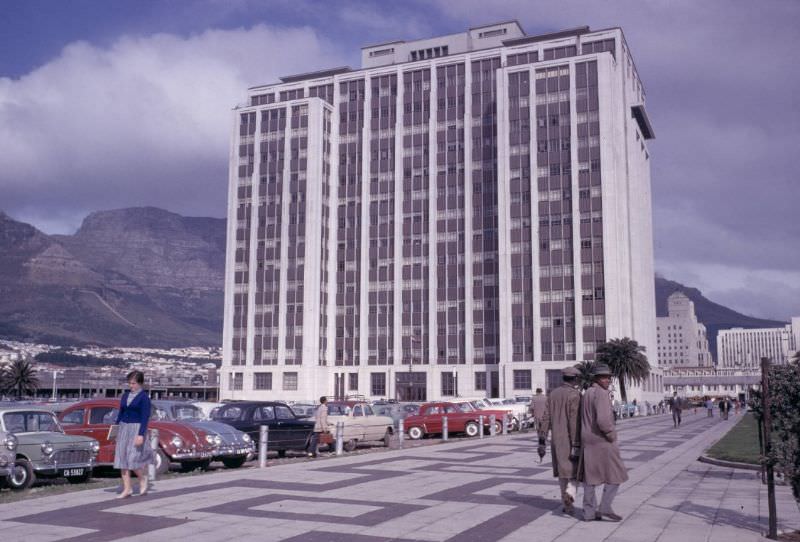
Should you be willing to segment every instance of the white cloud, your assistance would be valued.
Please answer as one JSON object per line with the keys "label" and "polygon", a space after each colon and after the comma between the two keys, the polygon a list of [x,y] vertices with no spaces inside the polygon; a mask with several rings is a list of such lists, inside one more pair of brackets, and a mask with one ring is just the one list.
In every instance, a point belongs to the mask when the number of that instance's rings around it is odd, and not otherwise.
{"label": "white cloud", "polygon": [[68,206],[77,217],[93,210],[136,205],[162,205],[178,212],[221,216],[225,208],[225,189],[232,108],[243,101],[247,87],[276,81],[279,76],[342,64],[340,52],[310,28],[281,29],[260,25],[247,29],[211,30],[185,38],[163,33],[147,37],[122,37],[106,50],[81,41],[66,46],[58,57],[19,79],[0,78],[0,186],[4,196],[0,206],[15,209],[14,215],[30,219],[46,228],[65,221],[67,217],[52,218]]}

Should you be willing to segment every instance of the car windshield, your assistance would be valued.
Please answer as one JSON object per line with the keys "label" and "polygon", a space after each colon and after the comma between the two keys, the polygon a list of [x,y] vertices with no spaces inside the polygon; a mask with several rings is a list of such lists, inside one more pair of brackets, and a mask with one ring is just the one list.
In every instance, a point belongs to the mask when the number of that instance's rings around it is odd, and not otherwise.
{"label": "car windshield", "polygon": [[177,420],[198,420],[202,419],[202,413],[200,409],[192,405],[176,405],[172,407],[173,418]]}
{"label": "car windshield", "polygon": [[6,431],[14,433],[39,432],[63,432],[54,414],[49,412],[44,412],[30,411],[28,412],[11,412],[3,414],[3,424]]}
{"label": "car windshield", "polygon": [[212,412],[214,418],[229,420],[238,420],[242,413],[242,409],[238,407],[231,407],[227,408],[221,408],[220,410],[216,410],[216,412]]}
{"label": "car windshield", "polygon": [[349,415],[350,409],[347,405],[341,404],[328,404],[328,415]]}

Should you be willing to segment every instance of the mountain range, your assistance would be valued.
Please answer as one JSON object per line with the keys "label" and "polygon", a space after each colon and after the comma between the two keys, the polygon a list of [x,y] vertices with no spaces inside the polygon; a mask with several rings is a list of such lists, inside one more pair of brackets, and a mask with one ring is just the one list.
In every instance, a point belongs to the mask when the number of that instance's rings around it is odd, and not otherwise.
{"label": "mountain range", "polygon": [[[48,235],[27,224],[15,220],[0,211],[0,319],[0,338],[55,344],[160,347],[189,346],[220,346],[222,333],[226,224],[224,219],[181,216],[158,208],[144,207],[95,212],[86,217],[75,235]],[[694,301],[699,320],[706,324],[712,344],[718,330],[733,327],[776,327],[783,322],[752,318],[710,301],[697,289],[656,276],[656,303],[658,316],[666,315],[666,298],[679,289]]]}

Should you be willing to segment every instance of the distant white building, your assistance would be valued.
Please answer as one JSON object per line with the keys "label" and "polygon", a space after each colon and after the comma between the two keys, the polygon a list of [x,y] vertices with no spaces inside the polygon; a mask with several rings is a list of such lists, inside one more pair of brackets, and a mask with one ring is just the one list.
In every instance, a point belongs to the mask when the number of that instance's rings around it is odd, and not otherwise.
{"label": "distant white building", "polygon": [[713,366],[713,360],[711,355],[705,326],[697,320],[694,304],[684,293],[677,291],[668,297],[668,316],[657,318],[658,365],[664,367],[699,367],[704,368]]}
{"label": "distant white building", "polygon": [[773,328],[760,328],[754,329],[734,328],[720,331],[717,339],[718,359],[719,366],[723,368],[744,368],[757,367],[762,357],[771,358],[773,364],[783,364],[792,359],[800,347],[800,317],[793,317],[791,323],[783,327]]}

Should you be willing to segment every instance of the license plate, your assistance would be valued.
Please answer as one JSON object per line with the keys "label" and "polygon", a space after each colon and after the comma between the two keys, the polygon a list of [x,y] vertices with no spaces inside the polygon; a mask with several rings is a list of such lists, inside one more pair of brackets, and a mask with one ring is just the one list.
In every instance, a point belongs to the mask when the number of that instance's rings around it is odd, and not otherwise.
{"label": "license plate", "polygon": [[77,476],[81,476],[85,473],[83,468],[74,468],[72,469],[65,469],[63,472],[63,476],[68,477]]}

